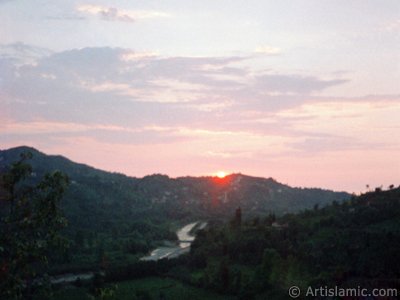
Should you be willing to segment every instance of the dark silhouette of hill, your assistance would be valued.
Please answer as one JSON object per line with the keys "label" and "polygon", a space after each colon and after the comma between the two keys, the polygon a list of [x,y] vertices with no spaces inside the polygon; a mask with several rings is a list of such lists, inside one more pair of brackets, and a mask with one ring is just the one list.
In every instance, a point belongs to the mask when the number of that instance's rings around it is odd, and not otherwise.
{"label": "dark silhouette of hill", "polygon": [[150,214],[153,212],[164,213],[166,217],[176,219],[189,219],[201,217],[205,218],[215,216],[222,217],[230,215],[239,205],[246,214],[259,214],[297,212],[317,205],[321,207],[335,201],[342,201],[349,198],[350,194],[314,188],[295,188],[282,184],[271,178],[261,178],[248,176],[240,174],[232,174],[224,178],[210,177],[191,177],[169,178],[168,176],[156,174],[140,178],[129,177],[122,174],[103,171],[83,164],[76,163],[62,156],[47,155],[33,148],[24,146],[0,151],[0,170],[4,170],[11,163],[18,160],[21,153],[30,152],[34,155],[29,162],[34,170],[33,177],[39,177],[48,172],[59,170],[65,173],[69,176],[71,183],[64,202],[67,217],[73,222],[78,218],[87,220],[89,226],[95,219],[97,215],[109,214],[110,218],[128,218]]}
{"label": "dark silhouette of hill", "polygon": [[266,216],[272,213],[279,215],[289,212],[298,212],[317,205],[323,207],[334,201],[340,202],[351,197],[346,193],[340,193],[319,189],[293,188],[278,182],[271,178],[266,179],[237,174],[233,174],[224,178],[210,177],[192,177],[170,178],[164,175],[156,174],[139,178],[129,177],[123,174],[107,172],[82,164],[76,163],[62,156],[47,155],[31,147],[19,147],[0,151],[0,173],[5,173],[12,163],[19,160],[21,153],[31,152],[33,158],[27,161],[32,167],[33,173],[25,180],[25,184],[35,185],[46,173],[58,170],[68,175],[70,183],[61,203],[63,212],[69,224],[62,234],[70,241],[70,246],[65,253],[54,258],[54,272],[74,271],[97,268],[107,261],[114,265],[135,261],[166,240],[176,240],[175,230],[184,223],[202,220],[213,222],[228,222],[239,205],[242,209],[244,219],[259,216]]}

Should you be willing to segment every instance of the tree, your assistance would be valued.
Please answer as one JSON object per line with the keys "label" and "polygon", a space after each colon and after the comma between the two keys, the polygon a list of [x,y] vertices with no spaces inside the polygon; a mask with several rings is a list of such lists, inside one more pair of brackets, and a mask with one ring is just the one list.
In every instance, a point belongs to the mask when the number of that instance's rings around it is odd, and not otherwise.
{"label": "tree", "polygon": [[45,175],[39,182],[31,176],[32,172],[31,166],[25,161],[33,156],[29,153],[22,154],[20,160],[12,164],[0,177],[0,299],[31,299],[35,290],[47,286],[44,278],[48,277],[45,271],[48,260],[47,256],[50,249],[63,244],[63,240],[57,232],[66,225],[66,221],[60,213],[59,204],[68,183],[68,178],[60,172]]}
{"label": "tree", "polygon": [[257,279],[261,279],[261,286],[269,283],[272,287],[276,282],[279,274],[282,270],[280,265],[281,261],[281,257],[277,250],[272,248],[265,248],[263,255],[262,262],[258,271],[258,274],[255,276],[260,278]]}

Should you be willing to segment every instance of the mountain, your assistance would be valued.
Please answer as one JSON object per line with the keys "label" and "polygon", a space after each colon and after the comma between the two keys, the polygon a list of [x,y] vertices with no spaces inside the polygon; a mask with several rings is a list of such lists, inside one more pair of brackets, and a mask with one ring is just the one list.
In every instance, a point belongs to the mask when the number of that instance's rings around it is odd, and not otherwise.
{"label": "mountain", "polygon": [[323,207],[333,202],[341,202],[350,198],[350,194],[319,189],[295,188],[282,184],[271,178],[260,178],[237,174],[228,175],[224,178],[210,177],[190,177],[170,178],[165,175],[156,174],[139,178],[129,177],[122,174],[107,172],[82,164],[76,163],[62,156],[47,155],[33,148],[24,146],[0,151],[0,173],[5,173],[12,163],[18,161],[22,153],[30,152],[33,158],[27,161],[32,167],[33,171],[28,181],[35,184],[45,173],[58,170],[68,175],[70,183],[62,202],[62,208],[69,224],[64,234],[71,242],[70,253],[63,258],[65,264],[71,267],[71,260],[81,267],[86,264],[93,265],[107,253],[109,260],[123,262],[136,259],[163,241],[177,239],[174,230],[185,222],[200,220],[229,221],[235,211],[240,205],[244,219],[272,214],[281,215],[288,212],[293,213],[318,206]]}
{"label": "mountain", "polygon": [[133,216],[154,210],[164,210],[168,217],[176,219],[184,218],[191,219],[199,217],[218,216],[229,216],[239,205],[245,214],[264,214],[272,212],[279,214],[290,212],[295,212],[314,207],[316,205],[323,206],[336,201],[342,201],[348,199],[350,195],[344,192],[336,192],[314,188],[295,188],[282,184],[271,178],[260,178],[237,174],[228,175],[224,178],[210,177],[190,177],[170,178],[165,175],[156,174],[140,178],[129,177],[122,174],[106,172],[86,165],[73,162],[62,156],[47,155],[33,148],[27,147],[19,147],[0,151],[0,171],[19,159],[21,153],[32,152],[33,158],[29,161],[34,171],[33,176],[40,177],[46,173],[56,170],[60,170],[69,176],[71,184],[65,199],[66,212],[69,217],[75,218],[69,210],[78,205],[82,211],[94,213],[95,207],[102,207],[115,217],[118,211],[127,217]]}

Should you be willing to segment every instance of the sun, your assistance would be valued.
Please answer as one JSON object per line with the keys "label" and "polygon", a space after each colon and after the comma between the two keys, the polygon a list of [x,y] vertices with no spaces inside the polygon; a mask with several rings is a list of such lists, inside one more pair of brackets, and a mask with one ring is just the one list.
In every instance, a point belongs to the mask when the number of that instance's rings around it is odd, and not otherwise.
{"label": "sun", "polygon": [[223,171],[219,171],[214,174],[219,178],[224,178],[228,175]]}

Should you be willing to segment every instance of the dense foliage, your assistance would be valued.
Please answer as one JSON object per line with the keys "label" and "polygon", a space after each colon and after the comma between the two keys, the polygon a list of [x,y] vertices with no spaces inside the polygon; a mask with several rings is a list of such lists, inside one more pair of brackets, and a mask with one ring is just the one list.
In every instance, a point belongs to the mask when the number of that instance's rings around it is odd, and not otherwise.
{"label": "dense foliage", "polygon": [[265,294],[275,298],[287,299],[287,289],[294,285],[305,288],[309,286],[339,286],[375,288],[383,287],[398,288],[400,275],[400,188],[385,191],[377,190],[352,199],[341,204],[336,203],[325,208],[306,211],[298,215],[286,215],[274,221],[273,215],[263,219],[256,218],[239,225],[212,226],[198,234],[196,241],[192,246],[191,259],[195,266],[199,267],[197,283],[201,286],[227,293],[242,295],[242,299],[250,299],[259,294]]}
{"label": "dense foliage", "polygon": [[[74,293],[82,295],[82,299],[162,299],[173,299],[175,294],[205,295],[211,299],[286,299],[289,286],[309,287],[332,286],[377,288],[381,287],[398,288],[400,275],[400,188],[391,187],[385,191],[379,188],[359,196],[314,189],[291,188],[272,179],[257,178],[236,174],[220,179],[212,177],[171,179],[163,175],[153,175],[138,179],[94,169],[57,156],[47,156],[33,149],[32,169],[21,160],[11,167],[8,161],[18,161],[17,156],[24,148],[0,152],[2,177],[1,204],[0,284],[2,291],[9,291],[18,297],[33,293],[37,274],[45,274],[43,264],[45,257],[52,263],[52,272],[91,271],[97,274],[86,282],[78,281],[76,289],[60,290],[57,295],[68,297]],[[207,227],[199,232],[189,255],[176,259],[147,262],[137,260],[164,240],[175,241],[175,230],[184,223],[200,219],[209,221]],[[70,185],[61,204],[70,225],[61,232],[70,245],[58,251],[53,247],[50,254],[47,249],[61,243],[56,233],[65,223],[59,212],[59,201],[64,191],[66,180],[60,172],[44,175],[51,169],[66,171],[70,178]],[[141,289],[138,283],[144,280],[154,289]],[[21,274],[16,277],[9,274]],[[126,293],[131,289],[132,295]]]}
{"label": "dense foliage", "polygon": [[220,179],[213,177],[188,177],[173,179],[163,175],[151,175],[140,179],[103,171],[81,164],[75,163],[61,156],[49,156],[29,147],[20,147],[0,152],[1,165],[6,166],[17,160],[22,152],[30,151],[34,156],[30,162],[33,172],[30,179],[34,184],[49,171],[60,170],[70,178],[70,184],[62,202],[62,208],[68,221],[68,226],[63,233],[70,240],[69,246],[62,255],[51,258],[57,263],[53,265],[53,273],[99,269],[110,265],[132,263],[165,240],[176,240],[175,231],[180,224],[196,220],[228,220],[236,207],[241,206],[246,217],[265,215],[273,211],[278,214],[298,211],[318,205],[323,206],[335,201],[342,201],[350,196],[345,193],[339,193],[318,189],[309,189],[293,188],[279,183],[272,179],[257,178],[236,174]]}
{"label": "dense foliage", "polygon": [[29,154],[23,156],[7,170],[2,172],[0,178],[0,283],[0,299],[30,299],[34,292],[44,288],[46,283],[44,279],[46,265],[50,250],[54,250],[58,247],[63,245],[63,240],[58,234],[59,230],[65,225],[65,220],[60,213],[59,204],[68,181],[66,176],[59,172],[47,174],[34,185],[31,184],[30,179],[32,172],[30,165],[25,162]]}
{"label": "dense foliage", "polygon": [[[385,191],[377,190],[351,199],[340,204],[336,203],[321,209],[317,207],[298,214],[289,214],[279,217],[272,214],[262,218],[258,217],[242,220],[241,209],[237,209],[229,222],[211,221],[206,229],[198,231],[196,240],[192,245],[190,254],[173,260],[162,260],[155,262],[138,262],[109,268],[100,286],[115,289],[115,297],[110,299],[174,299],[177,284],[182,295],[190,295],[190,299],[200,299],[204,297],[208,299],[288,299],[288,287],[295,285],[302,288],[327,286],[375,288],[399,288],[400,268],[400,188]],[[95,285],[96,280],[86,286],[60,291],[60,295],[69,295],[73,292],[82,295],[80,299],[90,299],[86,295]],[[384,299],[397,299],[388,297]]]}

